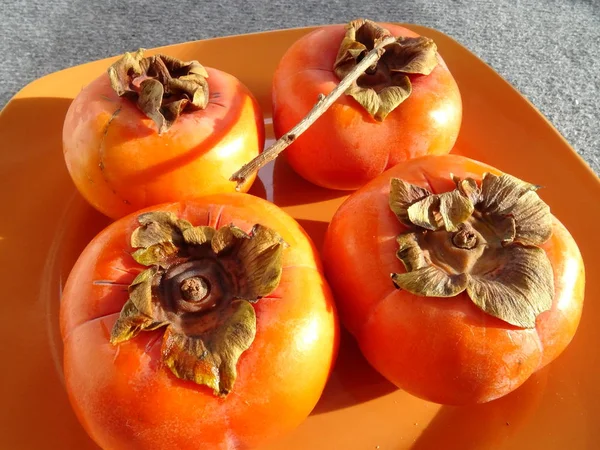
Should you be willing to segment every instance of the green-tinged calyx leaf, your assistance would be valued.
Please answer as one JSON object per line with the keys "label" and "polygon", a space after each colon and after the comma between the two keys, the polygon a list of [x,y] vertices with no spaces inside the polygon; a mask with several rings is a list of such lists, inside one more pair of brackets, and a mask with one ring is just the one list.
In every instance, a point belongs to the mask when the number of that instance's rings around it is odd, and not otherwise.
{"label": "green-tinged calyx leaf", "polygon": [[181,232],[184,229],[192,226],[189,222],[179,219],[172,213],[167,212],[150,212],[139,215],[138,220],[140,226],[133,231],[130,239],[132,247],[145,249],[154,245],[168,242],[176,244],[182,239]]}
{"label": "green-tinged calyx leaf", "polygon": [[140,274],[129,287],[129,301],[135,306],[138,311],[148,317],[152,317],[156,315],[154,310],[155,306],[152,297],[153,286],[156,282],[156,276],[160,271],[160,269],[156,267],[151,267]]}
{"label": "green-tinged calyx leaf", "polygon": [[185,326],[179,330],[174,326],[168,326],[163,342],[162,351],[164,362],[178,378],[205,385],[213,389],[214,395],[225,396],[231,392],[237,375],[236,365],[241,354],[250,347],[255,337],[256,331],[256,318],[254,309],[250,303],[244,300],[234,300],[226,308],[210,313],[211,317],[206,321],[215,325],[211,327]]}
{"label": "green-tinged calyx leaf", "polygon": [[239,356],[252,344],[256,331],[256,319],[252,303],[273,292],[280,282],[282,271],[282,256],[286,245],[275,231],[257,224],[248,233],[232,224],[217,230],[208,226],[195,226],[172,213],[152,212],[138,216],[139,227],[131,233],[132,257],[139,263],[148,267],[136,277],[129,287],[129,296],[111,333],[111,343],[118,344],[133,338],[142,331],[167,327],[163,340],[163,361],[176,377],[208,386],[218,395],[223,396],[231,392],[236,376],[236,366]]}
{"label": "green-tinged calyx leaf", "polygon": [[158,243],[145,248],[141,248],[132,253],[132,257],[140,264],[146,266],[157,265],[161,265],[168,262],[171,256],[175,256],[177,253],[177,246],[172,242],[167,241]]}
{"label": "green-tinged calyx leaf", "polygon": [[211,242],[216,232],[214,228],[207,226],[197,226],[195,227],[189,227],[184,229],[182,235],[184,240],[187,244],[196,245],[200,245],[207,244]]}
{"label": "green-tinged calyx leaf", "polygon": [[208,74],[203,66],[196,61],[185,62],[165,55],[157,55],[144,57],[144,50],[141,49],[134,53],[127,53],[107,70],[112,87],[119,96],[126,96],[136,102],[139,109],[147,116],[154,121],[160,133],[166,132],[182,113],[187,110],[193,111],[206,108],[209,97],[207,78]]}
{"label": "green-tinged calyx leaf", "polygon": [[[376,120],[381,121],[410,95],[413,90],[409,75],[429,75],[438,63],[437,49],[435,44],[432,40],[425,37],[398,37],[395,42],[384,47],[385,51],[379,60],[352,84],[346,93],[354,98]],[[339,79],[344,78],[361,60],[372,49],[386,38],[392,36],[390,32],[374,22],[362,19],[350,22],[346,27],[346,33],[341,43],[333,69]]]}
{"label": "green-tinged calyx leaf", "polygon": [[216,232],[211,242],[212,250],[217,254],[223,254],[228,252],[235,248],[238,248],[242,241],[251,238],[242,229],[232,225],[227,227],[223,227]]}
{"label": "green-tinged calyx leaf", "polygon": [[240,296],[250,301],[255,301],[273,291],[279,283],[282,272],[282,258],[284,249],[286,245],[276,232],[260,225],[256,225],[251,232],[252,239],[245,239],[241,241],[237,252],[227,257],[231,264],[231,270],[236,273],[236,278],[241,281],[238,286]]}
{"label": "green-tinged calyx leaf", "polygon": [[123,307],[119,317],[115,323],[111,332],[110,342],[114,345],[130,340],[142,331],[147,330],[152,330],[163,326],[163,323],[157,322],[150,317],[140,312],[136,307],[132,300],[128,300]]}
{"label": "green-tinged calyx leaf", "polygon": [[399,249],[396,256],[404,263],[405,272],[392,274],[392,281],[397,287],[418,295],[436,297],[450,297],[466,291],[473,303],[487,313],[517,327],[533,328],[538,314],[551,308],[554,292],[553,270],[547,255],[539,246],[548,240],[552,233],[552,218],[548,207],[535,192],[537,187],[508,175],[484,174],[481,186],[474,180],[453,178],[457,187],[453,191],[437,194],[398,179],[391,179],[390,207],[407,230],[398,237]]}

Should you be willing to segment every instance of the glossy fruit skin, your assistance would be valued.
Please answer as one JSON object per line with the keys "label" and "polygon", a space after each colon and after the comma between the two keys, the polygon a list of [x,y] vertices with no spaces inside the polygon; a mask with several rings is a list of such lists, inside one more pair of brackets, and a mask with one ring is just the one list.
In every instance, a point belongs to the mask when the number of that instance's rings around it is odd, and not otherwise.
{"label": "glossy fruit skin", "polygon": [[450,298],[421,297],[394,288],[389,274],[406,271],[396,255],[398,248],[395,237],[405,229],[388,207],[390,178],[396,177],[439,193],[454,189],[451,173],[461,178],[470,177],[480,180],[484,172],[499,174],[498,170],[479,162],[455,155],[420,157],[392,168],[350,196],[336,212],[327,231],[323,252],[326,275],[334,292],[342,323],[356,338],[365,357],[376,369],[397,386],[421,398],[442,404],[462,404],[483,403],[505,395],[520,386],[530,375],[555,359],[566,347],[574,336],[582,312],[585,278],[583,261],[575,241],[558,219],[553,218],[553,237],[543,245],[553,267],[555,294],[551,309],[539,315],[534,329],[520,329],[484,313],[472,303],[465,292]]}
{"label": "glossy fruit skin", "polygon": [[[419,156],[445,154],[450,152],[457,138],[462,118],[462,104],[457,84],[441,58],[439,63],[429,76],[410,76],[413,90],[410,96],[381,122],[375,121],[351,96],[343,95],[305,132],[284,152],[292,168],[310,182],[326,188],[350,190],[357,189],[392,166]],[[293,44],[282,58],[274,75],[272,93],[274,131],[277,138],[291,130],[313,107],[319,94],[327,95],[340,83],[333,71],[334,62],[345,31],[342,25],[322,27],[310,33]],[[381,24],[395,36],[413,37],[418,35],[398,25]]]}
{"label": "glossy fruit skin", "polygon": [[[260,153],[264,145],[264,123],[261,109],[250,91],[234,76],[212,68],[207,67],[210,101],[205,109],[182,114],[169,130],[159,135],[155,123],[144,115],[132,101],[117,96],[111,87],[107,73],[103,74],[84,88],[73,101],[68,110],[63,127],[63,152],[68,170],[78,190],[91,205],[109,217],[115,219],[151,205],[219,193],[235,192],[235,183],[228,181],[231,174]],[[254,180],[254,175],[241,189],[246,193]]]}
{"label": "glossy fruit skin", "polygon": [[[82,425],[99,446],[105,449],[236,449],[253,448],[296,427],[307,417],[319,399],[335,359],[339,340],[336,313],[331,293],[322,273],[321,263],[313,244],[297,222],[273,204],[248,194],[222,194],[184,203],[165,204],[150,210],[172,211],[193,224],[216,226],[233,223],[248,232],[254,223],[260,223],[277,231],[289,245],[284,254],[282,280],[273,293],[254,304],[257,318],[256,338],[249,349],[242,354],[237,366],[238,375],[232,392],[225,399],[214,396],[209,388],[176,378],[161,362],[160,348],[164,329],[141,333],[133,339],[117,346],[109,344],[109,333],[127,297],[126,287],[142,268],[130,258],[129,235],[137,225],[136,214],[130,215],[110,225],[90,243],[76,263],[65,286],[61,306],[61,329],[64,345],[65,382],[71,403]],[[112,281],[120,284],[93,283],[98,280]]]}

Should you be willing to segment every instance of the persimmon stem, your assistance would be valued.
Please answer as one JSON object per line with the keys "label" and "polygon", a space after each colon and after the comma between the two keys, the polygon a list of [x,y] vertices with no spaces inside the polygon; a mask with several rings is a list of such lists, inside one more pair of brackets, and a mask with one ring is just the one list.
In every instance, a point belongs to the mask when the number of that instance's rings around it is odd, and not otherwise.
{"label": "persimmon stem", "polygon": [[306,116],[288,132],[282,136],[268,148],[233,174],[229,180],[237,182],[236,190],[240,190],[241,186],[246,182],[247,178],[268,163],[272,161],[300,136],[304,132],[348,89],[353,82],[357,79],[370,67],[379,60],[385,51],[384,47],[395,42],[396,38],[390,35],[377,44],[365,56],[340,82],[327,96],[320,93],[316,103]]}

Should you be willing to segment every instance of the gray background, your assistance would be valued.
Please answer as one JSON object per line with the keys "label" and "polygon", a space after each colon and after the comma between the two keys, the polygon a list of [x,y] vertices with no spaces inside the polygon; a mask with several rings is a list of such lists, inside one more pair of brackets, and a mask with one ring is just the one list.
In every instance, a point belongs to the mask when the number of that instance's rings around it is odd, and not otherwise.
{"label": "gray background", "polygon": [[1,53],[0,74],[0,108],[26,84],[43,75],[88,61],[115,55],[142,47],[147,48],[212,37],[293,27],[345,22],[361,17],[382,21],[414,23],[435,28],[453,37],[489,64],[532,102],[555,126],[596,172],[600,173],[600,133],[598,129],[598,103],[600,99],[600,0],[420,0],[342,1],[319,2],[311,0],[222,1],[174,0],[170,3],[117,0],[0,0]]}

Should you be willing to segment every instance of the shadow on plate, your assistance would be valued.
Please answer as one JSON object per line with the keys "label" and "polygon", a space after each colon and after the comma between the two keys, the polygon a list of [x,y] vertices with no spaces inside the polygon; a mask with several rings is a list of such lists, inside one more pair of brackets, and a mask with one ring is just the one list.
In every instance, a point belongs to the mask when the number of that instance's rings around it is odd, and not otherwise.
{"label": "shadow on plate", "polygon": [[363,356],[356,341],[347,331],[342,328],[340,334],[340,346],[337,360],[330,378],[319,401],[310,415],[315,415],[353,406],[388,394],[398,390],[398,388],[373,369]]}
{"label": "shadow on plate", "polygon": [[[309,204],[321,202],[349,195],[352,191],[335,190],[323,188],[311,183],[300,176],[292,169],[285,158],[285,154],[281,154],[275,161],[273,165],[272,176],[265,174],[264,181],[267,186],[267,192],[272,191],[272,198],[268,198],[281,207]],[[264,176],[261,172],[261,178]]]}
{"label": "shadow on plate", "polygon": [[509,440],[523,427],[539,408],[547,384],[548,368],[544,368],[530,377],[521,387],[506,396],[484,404],[460,407],[443,406],[434,418],[412,446],[412,450],[442,449],[447,450],[474,450],[505,447],[509,448]]}
{"label": "shadow on plate", "polygon": [[320,221],[305,219],[297,219],[297,221],[310,237],[315,245],[316,248],[320,253],[329,223],[324,221]]}

